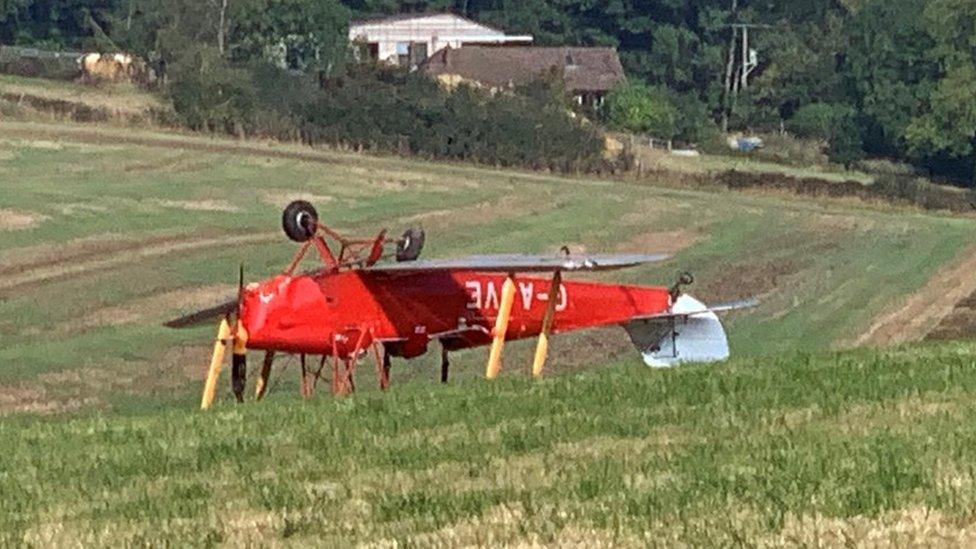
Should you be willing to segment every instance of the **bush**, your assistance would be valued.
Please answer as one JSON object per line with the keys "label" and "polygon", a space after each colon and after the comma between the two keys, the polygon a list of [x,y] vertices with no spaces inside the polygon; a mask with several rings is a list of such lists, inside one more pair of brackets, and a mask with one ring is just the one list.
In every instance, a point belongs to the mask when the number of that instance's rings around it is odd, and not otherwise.
{"label": "bush", "polygon": [[672,104],[676,110],[674,138],[681,141],[698,144],[707,142],[720,135],[719,130],[710,117],[708,106],[695,95],[689,93],[683,94],[673,93],[670,98]]}
{"label": "bush", "polygon": [[194,51],[188,52],[172,70],[173,83],[169,90],[175,111],[183,125],[195,130],[218,131],[240,135],[244,134],[245,122],[255,111],[256,101],[250,71],[230,66],[211,48],[199,48]]}
{"label": "bush", "polygon": [[411,153],[434,158],[471,160],[496,165],[516,165],[563,171],[581,171],[602,169],[603,140],[597,129],[571,114],[563,91],[546,80],[531,84],[515,93],[490,94],[464,85],[451,93],[423,74],[373,65],[349,66],[343,76],[320,83],[317,79],[300,76],[263,64],[244,69],[232,67],[202,51],[186,57],[188,61],[175,70],[171,95],[181,123],[193,129],[292,139],[402,153]]}
{"label": "bush", "polygon": [[813,103],[800,108],[792,118],[788,121],[786,126],[789,132],[801,138],[809,138],[829,140],[833,132],[836,121],[842,114],[844,107],[822,103]]}
{"label": "bush", "polygon": [[816,103],[802,107],[787,124],[787,128],[793,133],[800,137],[825,139],[828,144],[826,152],[831,161],[849,167],[855,162],[863,158],[863,143],[860,133],[860,127],[856,119],[856,110],[849,105]]}
{"label": "bush", "polygon": [[498,165],[516,165],[567,171],[590,170],[599,167],[602,151],[602,140],[597,130],[572,116],[558,90],[546,90],[544,81],[533,85],[529,94],[490,94],[465,85],[450,93],[424,75],[390,68],[359,66],[342,78],[331,83],[326,91],[305,107],[304,121],[306,134],[310,140],[349,144],[361,148],[408,152],[436,158],[463,159]]}
{"label": "bush", "polygon": [[660,139],[671,139],[676,136],[678,114],[669,97],[667,92],[638,83],[629,83],[609,93],[608,100],[607,119],[611,126],[619,130],[634,133],[646,133]]}

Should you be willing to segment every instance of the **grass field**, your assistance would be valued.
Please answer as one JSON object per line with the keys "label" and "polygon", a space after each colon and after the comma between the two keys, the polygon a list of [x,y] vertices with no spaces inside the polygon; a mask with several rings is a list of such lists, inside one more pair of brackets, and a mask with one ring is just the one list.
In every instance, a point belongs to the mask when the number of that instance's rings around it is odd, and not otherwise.
{"label": "grass field", "polygon": [[[531,542],[630,543],[682,541],[697,544],[802,540],[887,528],[957,535],[972,503],[972,409],[967,402],[976,380],[971,347],[952,345],[913,352],[828,354],[868,331],[879,315],[896,308],[965,254],[976,233],[975,219],[941,216],[888,207],[676,188],[667,185],[556,176],[130,130],[0,121],[0,433],[14,451],[0,454],[0,542],[207,545],[212,543],[364,542],[527,543]],[[294,366],[284,360],[266,405],[231,408],[226,395],[213,416],[193,413],[214,328],[166,331],[160,321],[221,299],[233,287],[241,260],[251,280],[275,274],[295,251],[278,229],[281,206],[298,197],[312,200],[330,224],[366,233],[421,224],[428,232],[427,258],[467,253],[556,251],[564,243],[579,251],[671,252],[675,258],[662,265],[615,274],[613,280],[668,285],[680,270],[693,270],[699,281],[692,293],[711,301],[759,295],[760,308],[728,319],[734,363],[657,373],[644,368],[620,329],[556,337],[550,379],[536,385],[525,378],[532,343],[512,345],[500,384],[478,381],[486,352],[472,351],[455,356],[456,386],[435,386],[435,356],[394,365],[395,392],[382,397],[369,389],[347,401],[298,402]]]}
{"label": "grass field", "polygon": [[206,414],[180,408],[115,417],[99,416],[53,421],[11,419],[0,424],[0,435],[12,451],[0,453],[0,544],[28,543],[39,546],[369,545],[378,547],[442,545],[725,546],[971,545],[976,539],[972,516],[976,505],[973,464],[976,459],[976,368],[972,346],[946,346],[913,351],[784,356],[651,372],[629,360],[604,365],[609,368],[536,382],[511,377],[493,385],[471,380],[446,388],[414,383],[386,395],[360,394],[343,401],[321,400],[299,406],[284,399]]}

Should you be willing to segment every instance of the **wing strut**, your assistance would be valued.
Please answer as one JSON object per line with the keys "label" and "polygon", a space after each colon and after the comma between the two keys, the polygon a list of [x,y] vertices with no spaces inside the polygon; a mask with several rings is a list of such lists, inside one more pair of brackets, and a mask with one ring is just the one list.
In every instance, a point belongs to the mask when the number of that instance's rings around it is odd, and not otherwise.
{"label": "wing strut", "polygon": [[549,339],[553,326],[554,317],[557,305],[561,283],[561,271],[557,270],[553,276],[548,294],[548,298],[541,331],[539,337],[532,369],[532,375],[536,378],[541,378],[543,373],[544,366],[548,356]]}
{"label": "wing strut", "polygon": [[514,274],[509,274],[503,285],[501,299],[498,314],[493,332],[493,341],[490,352],[489,359],[486,371],[486,378],[490,380],[495,379],[498,375],[501,369],[502,352],[504,347],[506,335],[516,292],[516,285],[514,279]]}

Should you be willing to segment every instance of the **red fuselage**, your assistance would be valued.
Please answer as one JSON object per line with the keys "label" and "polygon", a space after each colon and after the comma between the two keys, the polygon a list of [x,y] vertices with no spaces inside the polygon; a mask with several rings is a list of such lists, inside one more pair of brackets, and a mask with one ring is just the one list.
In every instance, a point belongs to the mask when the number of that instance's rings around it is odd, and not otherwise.
{"label": "red fuselage", "polygon": [[[329,274],[276,277],[247,287],[242,297],[242,322],[248,333],[248,348],[318,355],[338,354],[344,358],[381,340],[393,354],[410,358],[424,353],[430,339],[439,339],[449,351],[490,344],[506,275],[461,271],[434,271],[391,273],[352,270]],[[662,287],[645,287],[584,282],[563,281],[558,296],[553,331],[564,332],[593,327],[624,324],[635,318],[667,312],[670,305],[669,290]],[[541,332],[550,286],[549,278],[517,276],[515,298],[506,337],[511,340],[536,336]]]}

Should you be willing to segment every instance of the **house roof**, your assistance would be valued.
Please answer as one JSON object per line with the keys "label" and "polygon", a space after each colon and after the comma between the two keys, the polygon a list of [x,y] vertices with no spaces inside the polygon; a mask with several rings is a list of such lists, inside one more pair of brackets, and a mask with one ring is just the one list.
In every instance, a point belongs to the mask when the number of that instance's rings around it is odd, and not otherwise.
{"label": "house roof", "polygon": [[385,16],[373,17],[350,21],[350,26],[389,24],[420,19],[424,19],[447,16],[463,22],[501,32],[469,18],[450,12],[420,12],[416,13],[403,13]]}
{"label": "house roof", "polygon": [[497,87],[527,84],[552,70],[563,76],[567,90],[601,92],[611,90],[626,79],[615,48],[605,47],[539,47],[517,46],[513,47],[465,46],[456,49],[446,48],[438,51],[421,65],[419,69],[433,76],[444,75],[455,75],[487,85]]}

